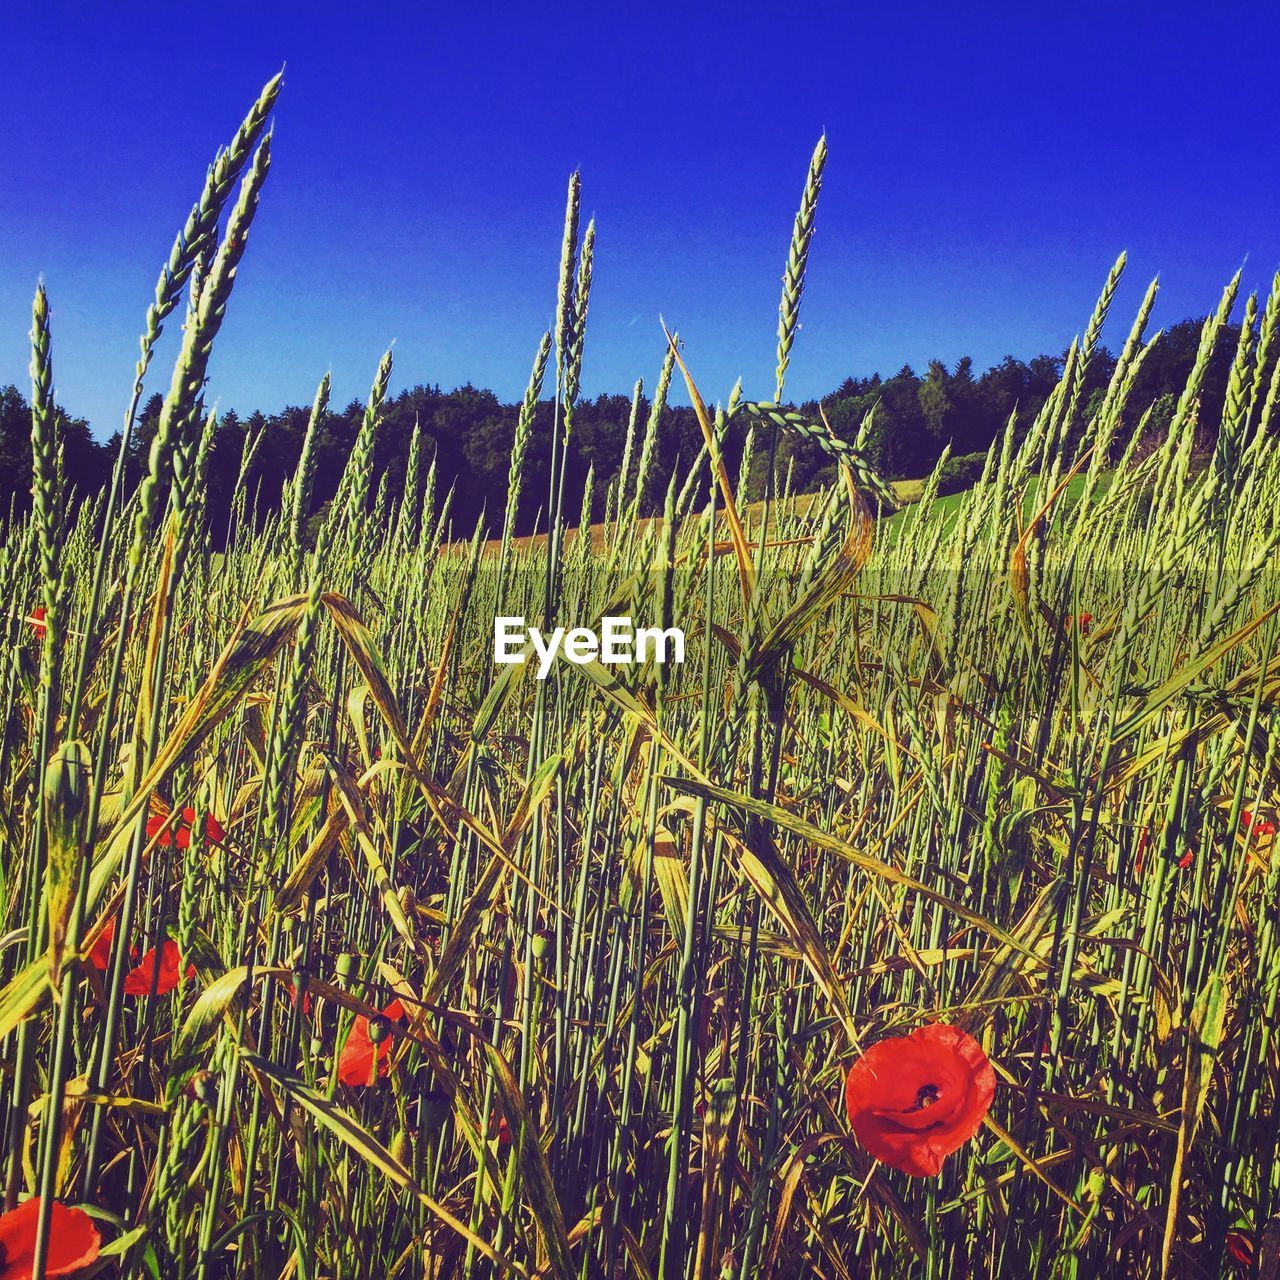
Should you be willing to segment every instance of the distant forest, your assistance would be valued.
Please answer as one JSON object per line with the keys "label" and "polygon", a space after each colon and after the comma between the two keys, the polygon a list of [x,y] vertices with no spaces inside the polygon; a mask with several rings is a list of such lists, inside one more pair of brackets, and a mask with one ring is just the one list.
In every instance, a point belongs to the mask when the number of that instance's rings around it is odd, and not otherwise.
{"label": "distant forest", "polygon": [[[852,439],[868,410],[878,405],[870,451],[887,478],[922,477],[931,471],[948,443],[954,457],[985,451],[1017,408],[1019,428],[1026,429],[1063,372],[1063,355],[1040,355],[1026,362],[1010,356],[978,375],[967,357],[951,368],[935,360],[920,374],[908,365],[888,377],[848,378],[820,401],[835,432]],[[483,512],[490,531],[501,528],[517,405],[503,403],[492,392],[467,385],[447,392],[434,385],[418,385],[387,399],[376,444],[375,487],[385,481],[392,496],[401,490],[414,422],[422,425],[424,466],[436,457],[438,494],[454,486],[453,529],[467,535]],[[210,529],[225,528],[230,498],[239,472],[246,439],[266,431],[255,453],[247,490],[261,517],[278,506],[282,484],[296,466],[309,414],[309,402],[270,414],[222,415],[208,471]],[[594,468],[593,519],[601,518],[605,493],[620,469],[631,396],[608,394],[577,404],[567,480],[567,510],[579,509],[589,468]],[[1189,319],[1167,329],[1147,357],[1129,402],[1127,429],[1131,431],[1149,406],[1148,432],[1163,433],[1194,358],[1202,321]],[[0,386],[0,516],[30,504],[30,410],[21,391]],[[119,431],[101,444],[83,419],[65,418],[65,479],[80,499],[106,484],[119,449]],[[702,439],[691,408],[671,406],[665,411],[646,509],[660,503],[673,470],[696,456]],[[321,438],[313,503],[317,509],[332,497],[362,416],[362,401],[330,412]],[[516,530],[531,532],[545,494],[552,412],[549,401],[538,408]],[[793,492],[809,491],[832,476],[829,459],[815,447],[787,435],[777,449],[780,482],[791,468]],[[1239,328],[1224,331],[1202,393],[1200,421],[1218,422]],[[130,484],[140,479],[161,407],[160,395],[147,400],[130,446]],[[1114,367],[1114,356],[1100,349],[1090,364],[1086,389],[1086,415],[1094,397],[1101,396]],[[742,433],[732,433],[727,452],[734,467],[740,459]],[[765,478],[754,470],[749,497],[757,496]],[[817,401],[799,406],[817,414]]]}

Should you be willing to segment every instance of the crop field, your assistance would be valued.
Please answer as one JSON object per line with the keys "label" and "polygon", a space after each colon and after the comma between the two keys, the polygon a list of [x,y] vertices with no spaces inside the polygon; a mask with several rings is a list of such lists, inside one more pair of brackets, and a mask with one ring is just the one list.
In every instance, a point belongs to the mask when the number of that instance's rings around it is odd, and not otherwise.
{"label": "crop field", "polygon": [[[1132,322],[1103,397],[1080,394],[1124,267],[1117,262],[1045,408],[1002,429],[976,486],[939,500],[935,472],[904,507],[868,460],[864,429],[846,440],[785,395],[827,149],[814,151],[784,265],[775,382],[748,394],[698,384],[698,349],[655,331],[656,394],[633,426],[602,524],[564,485],[586,338],[595,236],[571,179],[553,327],[538,346],[511,453],[505,525],[460,528],[417,440],[402,491],[380,484],[372,460],[393,357],[383,356],[334,502],[311,501],[330,380],[320,382],[303,455],[276,515],[240,485],[228,529],[210,528],[203,487],[214,413],[206,369],[237,278],[268,178],[275,79],[217,159],[163,269],[145,323],[129,422],[137,417],[162,329],[182,334],[143,477],[77,504],[62,483],[50,299],[37,290],[31,331],[33,505],[0,524],[0,1164],[0,1276],[321,1277],[852,1278],[1275,1276],[1280,1265],[1280,910],[1280,580],[1280,286],[1260,301],[1226,285],[1166,433],[1129,430],[1156,285]],[[494,663],[495,617],[574,627],[621,615],[686,635],[683,663]],[[792,435],[827,452],[837,479],[821,493],[746,503],[743,476]],[[651,482],[669,389],[694,403],[704,443],[661,492]],[[1233,313],[1241,325],[1220,423],[1200,420],[1201,382]],[[555,403],[549,488],[524,486],[535,406]],[[536,508],[545,537],[515,537],[515,511]],[[744,440],[748,462],[725,465],[728,439]]]}

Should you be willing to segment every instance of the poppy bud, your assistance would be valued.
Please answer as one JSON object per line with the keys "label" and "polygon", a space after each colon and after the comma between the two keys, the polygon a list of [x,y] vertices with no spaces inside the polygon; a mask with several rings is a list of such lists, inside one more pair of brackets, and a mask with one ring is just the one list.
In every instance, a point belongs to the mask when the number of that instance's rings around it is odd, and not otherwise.
{"label": "poppy bud", "polygon": [[407,1131],[399,1128],[393,1137],[390,1149],[392,1157],[402,1165],[407,1165],[411,1159],[411,1143]]}
{"label": "poppy bud", "polygon": [[545,933],[537,933],[532,940],[532,955],[535,960],[539,962],[543,961],[546,957],[550,949],[550,940]]}
{"label": "poppy bud", "polygon": [[291,984],[288,991],[291,1004],[296,1008],[300,1008],[303,1014],[309,1015],[312,1011],[312,1002],[309,994],[310,978],[309,972],[302,968],[296,968],[291,975]]}
{"label": "poppy bud", "polygon": [[442,1124],[449,1110],[449,1097],[441,1090],[432,1088],[423,1091],[420,1104],[420,1125],[427,1128],[433,1129]]}
{"label": "poppy bud", "polygon": [[187,1087],[188,1094],[196,1100],[209,1107],[213,1107],[217,1101],[217,1080],[214,1074],[206,1070],[202,1070],[195,1073]]}

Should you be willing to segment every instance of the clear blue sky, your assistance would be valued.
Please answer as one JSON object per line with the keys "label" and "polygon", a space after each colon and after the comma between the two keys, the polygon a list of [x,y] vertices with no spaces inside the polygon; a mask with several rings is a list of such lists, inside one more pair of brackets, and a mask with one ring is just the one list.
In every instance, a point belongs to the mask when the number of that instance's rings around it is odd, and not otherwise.
{"label": "clear blue sky", "polygon": [[[4,6],[0,32],[0,381],[26,386],[30,292],[43,273],[54,305],[55,380],[62,401],[105,434],[118,424],[154,279],[217,146],[228,138],[262,82],[287,60],[270,181],[212,367],[210,396],[240,411],[309,401],[320,374],[332,368],[336,401],[363,396],[383,348],[396,341],[395,385],[473,382],[517,398],[552,308],[566,177],[577,166],[600,233],[583,390],[589,395],[653,380],[663,349],[658,314],[679,327],[703,394],[721,399],[740,373],[751,396],[771,394],[778,280],[811,146],[825,128],[831,151],[789,390],[797,398],[828,392],[845,376],[971,353],[981,368],[1003,356],[1061,349],[1083,325],[1114,254],[1127,247],[1131,266],[1109,339],[1117,344],[1149,277],[1162,274],[1158,324],[1204,312],[1245,257],[1249,286],[1265,284],[1280,261],[1280,157],[1275,138],[1275,6],[1063,5],[1049,18],[1035,5],[509,5],[72,4],[50,3]],[[170,347],[151,381],[167,386]]]}

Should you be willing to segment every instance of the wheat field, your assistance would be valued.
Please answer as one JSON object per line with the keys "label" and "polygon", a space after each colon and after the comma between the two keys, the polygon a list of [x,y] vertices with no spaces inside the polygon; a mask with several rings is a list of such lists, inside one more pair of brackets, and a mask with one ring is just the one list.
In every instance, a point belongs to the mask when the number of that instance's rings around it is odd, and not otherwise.
{"label": "wheat field", "polygon": [[[0,701],[0,1112],[6,1216],[0,1219],[0,1277],[91,1274],[169,1277],[907,1277],[1274,1276],[1280,1259],[1277,1060],[1280,687],[1280,436],[1280,291],[1247,300],[1221,423],[1199,421],[1203,374],[1238,303],[1238,276],[1218,301],[1166,436],[1142,450],[1129,391],[1151,345],[1149,289],[1096,414],[1079,394],[1125,263],[1117,263],[1050,399],[1034,421],[1009,420],[977,485],[943,507],[933,478],[902,512],[860,445],[788,406],[785,393],[827,149],[814,152],[784,267],[776,382],[761,401],[698,387],[698,351],[657,335],[658,389],[591,538],[563,484],[583,363],[595,230],[580,226],[578,177],[570,183],[555,325],[538,346],[514,437],[505,525],[459,529],[416,441],[403,493],[379,485],[372,456],[393,361],[384,355],[334,503],[313,513],[312,431],[276,515],[240,486],[226,532],[205,520],[203,481],[212,429],[205,374],[268,174],[277,77],[217,159],[163,269],[147,316],[128,422],[133,423],[162,328],[182,333],[144,479],[76,504],[61,485],[50,302],[37,291],[32,332],[33,510],[0,526],[0,577],[6,583]],[[683,665],[493,664],[495,616],[580,625],[618,614],[686,632]],[[744,473],[789,433],[819,445],[838,466],[829,491],[738,506]],[[649,483],[671,384],[697,408],[704,446],[663,493]],[[534,406],[555,401],[549,491],[522,491]],[[519,506],[543,508],[543,538],[513,536]],[[745,437],[747,460],[730,475],[720,447]],[[314,395],[313,431],[327,410],[328,377]]]}

